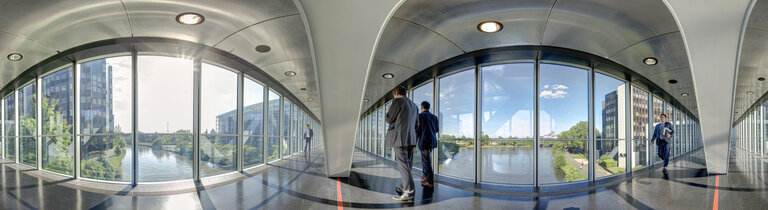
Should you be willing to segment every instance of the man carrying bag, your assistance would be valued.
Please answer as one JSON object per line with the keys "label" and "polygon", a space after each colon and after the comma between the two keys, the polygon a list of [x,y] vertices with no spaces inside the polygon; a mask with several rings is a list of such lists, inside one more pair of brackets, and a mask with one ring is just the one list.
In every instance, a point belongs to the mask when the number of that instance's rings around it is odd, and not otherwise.
{"label": "man carrying bag", "polygon": [[661,122],[655,126],[653,136],[651,140],[651,146],[656,140],[657,144],[657,153],[659,158],[663,159],[663,172],[667,172],[667,168],[669,160],[669,144],[672,140],[672,138],[674,131],[672,124],[666,121],[668,117],[664,114],[660,115]]}

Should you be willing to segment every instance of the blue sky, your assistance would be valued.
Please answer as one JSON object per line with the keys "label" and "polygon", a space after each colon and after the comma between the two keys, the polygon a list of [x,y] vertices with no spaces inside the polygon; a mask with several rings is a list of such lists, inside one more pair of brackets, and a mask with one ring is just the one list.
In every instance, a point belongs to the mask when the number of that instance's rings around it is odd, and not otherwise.
{"label": "blue sky", "polygon": [[[506,137],[513,136],[521,138],[533,137],[533,63],[516,63],[487,66],[482,68],[483,106],[482,113],[483,125],[482,132],[493,137]],[[553,130],[558,133],[568,129],[578,122],[588,120],[588,80],[589,72],[585,69],[553,64],[541,64],[539,91],[536,96],[540,98],[540,119],[541,135],[547,134]],[[474,98],[473,75],[472,71],[464,71],[440,79],[441,114],[443,118],[443,134],[473,137],[473,120]],[[605,99],[605,95],[615,91],[623,82],[604,75],[596,74],[595,116],[596,128],[602,129],[602,104]],[[416,93],[414,99],[418,104],[423,97]]]}

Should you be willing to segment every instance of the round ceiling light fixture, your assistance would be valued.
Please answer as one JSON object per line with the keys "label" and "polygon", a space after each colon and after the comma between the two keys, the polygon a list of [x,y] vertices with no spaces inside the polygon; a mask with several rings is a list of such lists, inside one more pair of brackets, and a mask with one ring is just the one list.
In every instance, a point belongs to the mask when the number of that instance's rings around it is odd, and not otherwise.
{"label": "round ceiling light fixture", "polygon": [[678,83],[678,81],[674,79],[672,79],[668,81],[670,84],[674,84]]}
{"label": "round ceiling light fixture", "polygon": [[758,77],[757,80],[760,81],[765,81],[766,78],[764,77]]}
{"label": "round ceiling light fixture", "polygon": [[394,78],[394,74],[390,73],[386,73],[381,76],[386,79],[390,79]]}
{"label": "round ceiling light fixture", "polygon": [[649,66],[653,66],[657,64],[658,64],[658,59],[657,59],[653,57],[648,57],[644,59],[643,58],[643,63],[644,63]]}
{"label": "round ceiling light fixture", "polygon": [[364,99],[363,101],[367,103],[368,101],[369,103],[369,99]]}
{"label": "round ceiling light fixture", "polygon": [[496,21],[486,21],[482,22],[477,25],[477,29],[482,32],[487,33],[494,33],[499,31],[503,29],[503,25],[500,22]]}
{"label": "round ceiling light fixture", "polygon": [[755,93],[752,91],[747,91],[746,94],[748,95],[752,95]]}
{"label": "round ceiling light fixture", "polygon": [[22,60],[23,56],[19,53],[12,53],[7,56],[7,58],[8,60],[13,61],[18,61]]}
{"label": "round ceiling light fixture", "polygon": [[296,72],[292,71],[286,71],[284,74],[288,77],[292,77],[296,76]]}
{"label": "round ceiling light fixture", "polygon": [[682,93],[681,96],[686,97],[690,95],[687,93]]}
{"label": "round ceiling light fixture", "polygon": [[315,99],[311,98],[306,99],[309,101],[313,101]]}
{"label": "round ceiling light fixture", "polygon": [[188,25],[197,25],[203,23],[205,19],[203,16],[197,13],[187,12],[180,14],[176,16],[176,21],[181,24]]}
{"label": "round ceiling light fixture", "polygon": [[271,47],[267,45],[259,45],[255,47],[255,50],[260,53],[266,53],[270,51],[271,51]]}

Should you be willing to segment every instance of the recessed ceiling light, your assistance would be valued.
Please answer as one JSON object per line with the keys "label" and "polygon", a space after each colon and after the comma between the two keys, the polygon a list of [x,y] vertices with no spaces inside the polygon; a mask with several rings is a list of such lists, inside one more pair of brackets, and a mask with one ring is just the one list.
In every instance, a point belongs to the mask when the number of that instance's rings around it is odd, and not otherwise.
{"label": "recessed ceiling light", "polygon": [[18,61],[22,59],[24,57],[21,54],[17,53],[12,53],[7,56],[7,58],[11,61]]}
{"label": "recessed ceiling light", "polygon": [[369,99],[365,99],[362,101],[366,102],[369,102]]}
{"label": "recessed ceiling light", "polygon": [[286,71],[284,74],[289,77],[293,77],[296,76],[296,72],[292,71]]}
{"label": "recessed ceiling light", "polygon": [[746,94],[751,95],[755,94],[754,93],[753,91],[747,91]]}
{"label": "recessed ceiling light", "polygon": [[315,99],[311,98],[308,98],[308,101],[313,101]]}
{"label": "recessed ceiling light", "polygon": [[652,57],[648,57],[644,59],[643,58],[643,63],[644,63],[649,66],[653,66],[657,64],[658,62],[658,60],[656,58]]}
{"label": "recessed ceiling light", "polygon": [[674,84],[678,83],[678,81],[674,79],[672,79],[668,81],[670,84]]}
{"label": "recessed ceiling light", "polygon": [[266,53],[270,51],[271,51],[271,47],[267,45],[259,45],[255,47],[255,50],[258,52],[262,53]]}
{"label": "recessed ceiling light", "polygon": [[304,91],[308,90],[305,88],[300,88],[300,90]]}
{"label": "recessed ceiling light", "polygon": [[485,21],[478,24],[477,29],[481,31],[481,32],[490,33],[494,33],[499,31],[503,29],[503,25],[500,23],[496,21]]}
{"label": "recessed ceiling light", "polygon": [[765,81],[766,78],[764,77],[760,77],[756,79],[759,81]]}
{"label": "recessed ceiling light", "polygon": [[182,13],[176,16],[176,21],[179,23],[186,25],[197,25],[202,23],[206,19],[201,15],[196,13],[188,12],[186,13]]}
{"label": "recessed ceiling light", "polygon": [[394,78],[394,74],[390,73],[386,73],[381,76],[386,79],[390,79]]}
{"label": "recessed ceiling light", "polygon": [[687,93],[682,93],[681,96],[686,97],[690,95]]}

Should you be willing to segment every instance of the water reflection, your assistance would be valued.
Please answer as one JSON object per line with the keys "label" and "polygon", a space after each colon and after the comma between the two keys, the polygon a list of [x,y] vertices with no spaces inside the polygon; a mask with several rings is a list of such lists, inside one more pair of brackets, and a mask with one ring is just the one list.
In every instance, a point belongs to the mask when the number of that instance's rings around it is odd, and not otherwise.
{"label": "water reflection", "polygon": [[[164,150],[154,149],[150,147],[139,146],[138,160],[140,165],[138,168],[139,180],[151,182],[192,179],[193,160],[172,152]],[[126,154],[121,161],[122,177],[131,177],[131,158],[133,152],[131,148],[126,148]],[[206,164],[200,164],[200,172],[202,176],[209,174],[219,174],[229,172],[224,170],[212,167]]]}
{"label": "water reflection", "polygon": [[[507,183],[516,184],[532,184],[534,167],[533,162],[533,147],[492,147],[490,148],[483,148],[482,156],[483,160],[483,180],[489,182]],[[463,178],[469,178],[474,177],[474,149],[467,147],[460,147],[455,154],[444,160],[440,160],[440,173],[442,173]],[[560,169],[555,169],[552,154],[552,148],[546,147],[541,147],[540,152],[539,177],[540,183],[550,183],[565,182],[565,175]],[[444,151],[440,153],[449,154],[452,152]]]}

